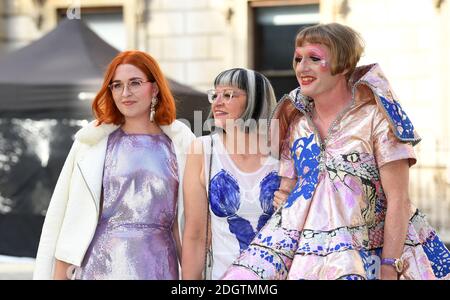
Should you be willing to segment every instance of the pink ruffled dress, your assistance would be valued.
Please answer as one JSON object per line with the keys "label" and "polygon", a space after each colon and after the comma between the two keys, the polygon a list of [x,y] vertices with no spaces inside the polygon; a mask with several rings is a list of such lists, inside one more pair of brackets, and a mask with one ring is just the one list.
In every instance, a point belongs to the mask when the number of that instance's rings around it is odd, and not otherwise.
{"label": "pink ruffled dress", "polygon": [[[280,176],[297,178],[297,183],[283,208],[277,211],[256,236],[249,246],[225,273],[222,279],[379,279],[387,201],[381,185],[379,169],[386,164],[397,160],[408,159],[411,166],[416,162],[413,148],[420,140],[412,124],[397,101],[377,64],[358,68],[353,78],[353,101],[338,117],[329,130],[326,140],[321,139],[311,119],[311,114],[314,103],[296,89],[278,105],[274,117],[288,116],[287,134],[282,135]],[[402,256],[406,267],[400,279],[450,279],[450,253],[420,211],[412,206],[407,235]]]}

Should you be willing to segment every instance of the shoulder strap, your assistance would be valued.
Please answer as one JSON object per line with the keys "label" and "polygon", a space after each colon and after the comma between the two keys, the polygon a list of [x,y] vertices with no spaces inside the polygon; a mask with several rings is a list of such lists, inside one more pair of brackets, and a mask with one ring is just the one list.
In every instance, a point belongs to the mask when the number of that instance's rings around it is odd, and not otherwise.
{"label": "shoulder strap", "polygon": [[210,145],[210,156],[209,163],[208,178],[207,187],[206,185],[207,193],[207,214],[206,229],[205,248],[204,269],[204,277],[206,280],[207,274],[207,270],[212,267],[211,266],[206,264],[211,264],[211,260],[208,261],[208,255],[212,254],[208,252],[212,251],[211,250],[211,244],[209,240],[210,222],[209,197],[209,188],[211,177],[212,162],[213,150],[213,137],[214,136],[210,135],[211,144]]}
{"label": "shoulder strap", "polygon": [[[207,185],[208,192],[208,196],[209,194],[209,186],[211,178],[212,163],[213,151],[213,137],[211,134],[210,139],[210,157],[209,162],[208,179],[208,187]],[[208,197],[208,204],[209,202],[209,195]]]}

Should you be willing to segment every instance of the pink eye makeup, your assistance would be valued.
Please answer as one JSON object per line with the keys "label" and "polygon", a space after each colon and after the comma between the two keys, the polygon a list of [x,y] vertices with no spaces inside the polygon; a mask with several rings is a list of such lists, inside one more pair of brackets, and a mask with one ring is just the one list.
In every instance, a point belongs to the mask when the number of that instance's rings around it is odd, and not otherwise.
{"label": "pink eye makeup", "polygon": [[307,45],[303,47],[296,47],[295,52],[295,56],[294,58],[296,63],[300,63],[303,61],[308,64],[311,65],[316,65],[320,66],[324,68],[328,66],[327,58],[327,54],[321,45],[317,45],[313,44],[315,45]]}

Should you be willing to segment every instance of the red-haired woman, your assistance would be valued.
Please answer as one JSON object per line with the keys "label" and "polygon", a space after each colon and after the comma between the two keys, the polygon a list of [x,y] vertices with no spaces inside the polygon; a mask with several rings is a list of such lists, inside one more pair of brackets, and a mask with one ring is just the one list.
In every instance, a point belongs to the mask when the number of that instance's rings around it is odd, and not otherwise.
{"label": "red-haired woman", "polygon": [[127,51],[119,54],[112,60],[106,72],[103,84],[92,105],[96,119],[76,134],[74,143],[63,168],[52,197],[43,228],[36,260],[34,279],[178,279],[178,259],[180,251],[179,225],[182,214],[182,190],[179,186],[184,168],[186,149],[195,137],[187,126],[175,120],[176,113],[174,100],[167,83],[156,61],[148,54],[138,51]]}

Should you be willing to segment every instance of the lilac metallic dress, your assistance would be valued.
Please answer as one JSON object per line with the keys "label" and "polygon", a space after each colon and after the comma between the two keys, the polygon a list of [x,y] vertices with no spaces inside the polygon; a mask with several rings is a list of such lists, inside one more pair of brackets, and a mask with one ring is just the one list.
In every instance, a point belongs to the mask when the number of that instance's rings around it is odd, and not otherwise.
{"label": "lilac metallic dress", "polygon": [[176,158],[171,141],[165,134],[127,134],[120,127],[109,136],[104,168],[103,187],[103,207],[101,215],[95,234],[87,251],[81,267],[77,270],[75,278],[80,279],[178,279],[178,264],[176,246],[172,231],[172,227],[176,216],[176,206],[179,183]]}

